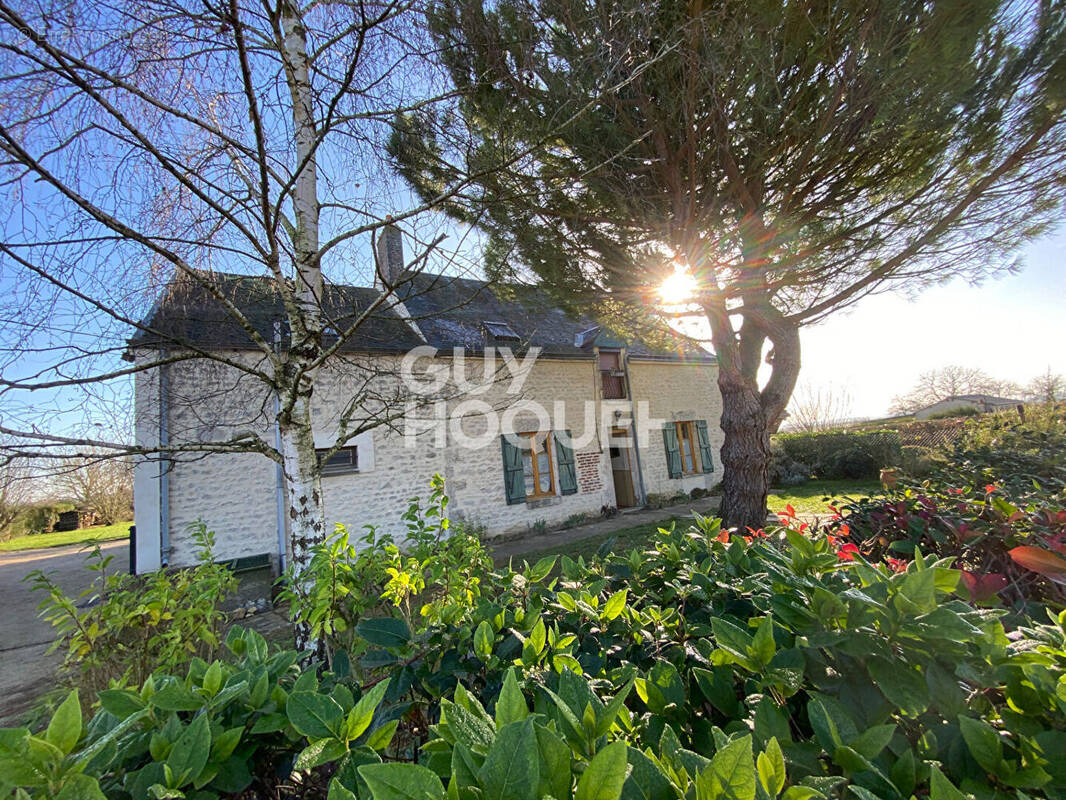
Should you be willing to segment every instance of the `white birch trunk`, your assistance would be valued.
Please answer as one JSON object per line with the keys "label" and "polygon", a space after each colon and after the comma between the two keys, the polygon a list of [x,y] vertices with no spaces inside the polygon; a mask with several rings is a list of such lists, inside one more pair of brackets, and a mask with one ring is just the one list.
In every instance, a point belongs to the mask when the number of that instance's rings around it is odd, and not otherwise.
{"label": "white birch trunk", "polygon": [[307,566],[311,547],[325,539],[325,521],[320,473],[312,431],[310,409],[314,379],[307,369],[321,353],[322,323],[320,304],[323,282],[318,256],[319,244],[319,210],[315,148],[317,135],[306,32],[297,4],[283,1],[281,8],[282,46],[287,81],[291,97],[296,160],[294,166],[296,174],[292,191],[293,210],[294,303],[288,308],[291,342],[282,371],[282,415],[279,421],[284,471],[287,483],[288,523],[292,560],[297,572]]}
{"label": "white birch trunk", "polygon": [[319,207],[317,193],[316,140],[317,134],[310,77],[310,67],[305,28],[293,4],[286,2],[282,8],[283,44],[287,78],[292,102],[293,124],[296,149],[296,168],[298,172],[294,183],[292,196],[295,222],[294,255],[296,270],[296,295],[305,334],[316,337],[315,342],[320,342],[321,325],[320,302],[322,290],[322,276],[318,259],[319,241]]}
{"label": "white birch trunk", "polygon": [[310,396],[297,398],[290,418],[281,423],[281,441],[284,472],[286,476],[287,522],[290,533],[290,544],[293,563],[298,573],[308,564],[310,550],[315,544],[323,540],[325,533],[325,518],[322,498],[321,479],[310,422]]}

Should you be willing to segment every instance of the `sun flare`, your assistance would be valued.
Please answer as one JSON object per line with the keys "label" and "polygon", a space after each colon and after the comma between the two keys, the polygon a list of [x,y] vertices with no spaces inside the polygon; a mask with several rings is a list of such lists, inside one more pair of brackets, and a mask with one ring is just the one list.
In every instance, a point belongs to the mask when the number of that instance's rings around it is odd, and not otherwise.
{"label": "sun flare", "polygon": [[695,278],[689,271],[677,266],[674,273],[664,280],[659,289],[660,296],[666,305],[681,305],[693,299],[697,289],[697,283]]}

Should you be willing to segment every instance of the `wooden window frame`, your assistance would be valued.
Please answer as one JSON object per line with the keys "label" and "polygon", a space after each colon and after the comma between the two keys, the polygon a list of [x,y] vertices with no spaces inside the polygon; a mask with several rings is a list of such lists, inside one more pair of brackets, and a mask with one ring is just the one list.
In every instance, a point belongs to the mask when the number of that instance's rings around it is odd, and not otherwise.
{"label": "wooden window frame", "polygon": [[[698,441],[698,436],[694,419],[674,422],[677,437],[682,471],[682,475],[695,475],[702,473],[702,456]],[[688,441],[691,465],[686,463],[684,442]],[[697,466],[697,456],[701,460]]]}
{"label": "wooden window frame", "polygon": [[[555,471],[555,460],[552,456],[553,435],[551,431],[536,431],[526,433],[516,434],[522,438],[528,440],[528,447],[521,448],[523,461],[529,455],[533,481],[533,489],[531,492],[527,487],[526,496],[527,501],[557,496],[557,481]],[[545,451],[548,458],[548,470],[550,485],[547,491],[540,491],[540,474],[535,446],[537,436],[545,436]],[[523,463],[523,481],[524,477],[524,461]]]}
{"label": "wooden window frame", "polygon": [[358,450],[358,445],[349,445],[338,449],[330,458],[334,458],[341,453],[351,453],[350,464],[337,464],[329,466],[323,458],[329,449],[316,449],[316,455],[319,461],[320,472],[323,477],[351,474],[355,474],[359,472]]}

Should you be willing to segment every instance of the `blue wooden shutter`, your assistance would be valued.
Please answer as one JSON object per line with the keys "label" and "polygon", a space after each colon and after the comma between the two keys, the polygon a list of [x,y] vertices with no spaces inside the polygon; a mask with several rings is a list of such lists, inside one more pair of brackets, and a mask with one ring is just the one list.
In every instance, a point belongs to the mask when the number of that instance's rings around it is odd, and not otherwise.
{"label": "blue wooden shutter", "polygon": [[703,471],[705,473],[710,473],[714,471],[713,452],[710,444],[707,424],[706,420],[697,420],[695,423],[697,431],[698,442],[701,454]]}
{"label": "blue wooden shutter", "polygon": [[680,448],[675,425],[671,422],[664,424],[663,434],[666,452],[666,458],[669,478],[679,478],[682,474],[682,465]]}
{"label": "blue wooden shutter", "polygon": [[526,498],[522,453],[521,449],[512,442],[506,434],[501,437],[501,443],[503,463],[506,500],[507,504],[515,504],[524,503]]}
{"label": "blue wooden shutter", "polygon": [[574,457],[569,429],[568,431],[554,433],[560,491],[562,495],[576,494],[578,489]]}

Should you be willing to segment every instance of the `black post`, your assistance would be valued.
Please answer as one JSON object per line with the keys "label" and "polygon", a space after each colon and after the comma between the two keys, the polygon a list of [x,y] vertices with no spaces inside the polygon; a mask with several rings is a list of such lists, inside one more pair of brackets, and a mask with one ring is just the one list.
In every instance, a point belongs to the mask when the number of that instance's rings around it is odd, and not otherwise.
{"label": "black post", "polygon": [[137,550],[136,545],[137,541],[135,524],[129,527],[129,574],[136,575],[136,554]]}

